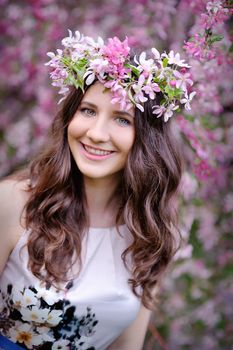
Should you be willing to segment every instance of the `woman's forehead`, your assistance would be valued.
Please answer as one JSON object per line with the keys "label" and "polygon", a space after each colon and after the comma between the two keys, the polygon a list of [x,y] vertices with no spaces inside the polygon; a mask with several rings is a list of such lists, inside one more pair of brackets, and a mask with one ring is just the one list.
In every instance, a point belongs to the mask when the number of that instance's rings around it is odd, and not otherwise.
{"label": "woman's forehead", "polygon": [[102,108],[110,110],[111,112],[128,114],[132,117],[134,117],[135,113],[135,108],[132,106],[128,111],[122,110],[119,102],[112,102],[113,97],[114,97],[112,92],[111,91],[111,90],[105,88],[104,85],[99,82],[95,82],[92,86],[91,85],[85,93],[82,99],[81,104],[87,104],[93,107],[96,107],[102,109]]}

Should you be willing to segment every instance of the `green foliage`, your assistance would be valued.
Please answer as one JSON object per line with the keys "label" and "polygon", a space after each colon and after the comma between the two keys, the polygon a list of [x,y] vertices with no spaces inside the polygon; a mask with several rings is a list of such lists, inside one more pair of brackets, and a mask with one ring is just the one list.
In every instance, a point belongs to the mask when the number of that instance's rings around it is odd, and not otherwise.
{"label": "green foliage", "polygon": [[199,226],[199,221],[198,219],[194,219],[194,220],[191,227],[189,239],[189,243],[192,245],[193,249],[193,258],[202,258],[204,253],[201,241],[199,239],[197,233]]}

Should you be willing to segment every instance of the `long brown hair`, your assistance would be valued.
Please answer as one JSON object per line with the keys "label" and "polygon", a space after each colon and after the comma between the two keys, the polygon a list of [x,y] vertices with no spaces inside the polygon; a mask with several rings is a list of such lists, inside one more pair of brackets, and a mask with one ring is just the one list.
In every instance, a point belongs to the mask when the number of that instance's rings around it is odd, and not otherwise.
{"label": "long brown hair", "polygon": [[[122,217],[133,238],[133,242],[121,256],[126,264],[126,257],[130,255],[133,263],[132,276],[129,281],[134,293],[138,295],[139,291],[137,287],[141,287],[143,304],[148,307],[153,307],[153,291],[162,273],[171,260],[175,250],[175,244],[174,229],[177,223],[177,216],[174,206],[173,198],[177,191],[181,176],[181,160],[175,138],[171,130],[173,123],[166,123],[160,118],[156,118],[152,113],[152,106],[159,102],[148,100],[145,104],[145,112],[136,109],[135,116],[135,124],[136,134],[134,144],[130,152],[119,189],[121,196],[121,200],[116,225]],[[31,165],[29,177],[31,182],[28,201],[25,206],[26,220],[26,226],[30,231],[28,243],[29,261],[29,267],[34,275],[47,282],[56,283],[67,281],[71,266],[77,261],[81,270],[81,250],[82,240],[88,227],[88,214],[82,176],[70,152],[67,137],[67,128],[81,101],[83,94],[80,90],[72,89],[61,110],[54,119],[49,136],[48,141],[43,150]]]}

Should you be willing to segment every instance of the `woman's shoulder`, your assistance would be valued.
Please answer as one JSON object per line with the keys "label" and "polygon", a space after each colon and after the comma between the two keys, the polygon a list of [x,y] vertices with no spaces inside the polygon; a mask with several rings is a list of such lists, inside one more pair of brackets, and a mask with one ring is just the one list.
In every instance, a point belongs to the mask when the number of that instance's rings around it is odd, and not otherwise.
{"label": "woman's shoulder", "polygon": [[0,239],[2,244],[3,240],[6,240],[10,246],[16,244],[20,236],[25,229],[23,217],[23,210],[25,205],[28,198],[28,194],[27,190],[28,186],[28,180],[19,180],[16,178],[6,178],[0,182]]}
{"label": "woman's shoulder", "polygon": [[28,198],[28,190],[27,192],[29,181],[27,180],[19,180],[16,178],[10,177],[3,179],[0,183],[0,205],[2,210],[7,209],[11,211],[13,209],[19,209],[23,206],[24,206]]}

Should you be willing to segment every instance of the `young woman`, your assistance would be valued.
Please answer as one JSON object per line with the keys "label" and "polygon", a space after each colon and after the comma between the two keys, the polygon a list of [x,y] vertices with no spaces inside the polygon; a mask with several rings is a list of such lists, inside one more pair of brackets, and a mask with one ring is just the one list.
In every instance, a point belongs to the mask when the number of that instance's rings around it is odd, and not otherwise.
{"label": "young woman", "polygon": [[76,32],[74,37],[70,31],[69,37],[63,40],[64,51],[58,50],[56,56],[50,52],[53,84],[60,87],[60,92],[65,95],[63,106],[53,122],[48,140],[43,150],[24,173],[19,176],[4,180],[0,185],[0,218],[1,222],[0,237],[0,347],[4,349],[47,349],[138,350],[142,348],[151,310],[154,304],[155,290],[162,273],[170,261],[176,248],[175,232],[176,218],[173,201],[181,176],[181,163],[170,121],[166,123],[184,96],[188,103],[187,84],[180,85],[178,76],[179,70],[188,68],[184,61],[172,52],[160,56],[156,49],[152,49],[153,59],[146,59],[145,53],[131,61],[127,39],[123,42],[116,38],[110,39],[106,46],[100,37],[97,42]]}

